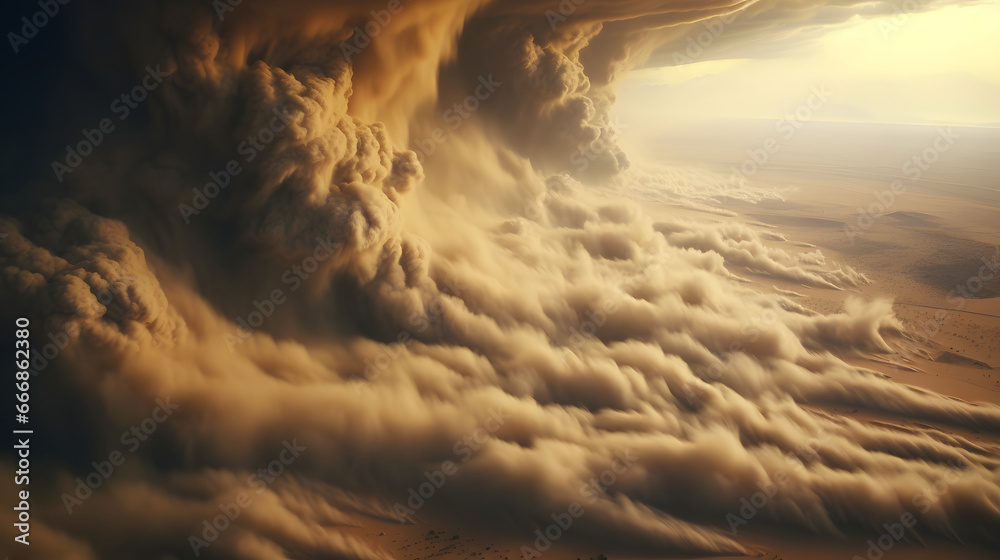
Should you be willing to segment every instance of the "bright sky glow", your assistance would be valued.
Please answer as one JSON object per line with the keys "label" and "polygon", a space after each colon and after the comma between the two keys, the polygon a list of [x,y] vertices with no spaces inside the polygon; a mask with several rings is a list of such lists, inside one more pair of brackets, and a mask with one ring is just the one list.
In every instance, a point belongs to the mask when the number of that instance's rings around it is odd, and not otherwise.
{"label": "bright sky glow", "polygon": [[749,118],[776,118],[802,103],[811,86],[824,85],[836,95],[817,120],[905,123],[938,123],[1000,126],[1000,2],[968,6],[951,6],[928,13],[899,15],[894,18],[856,20],[822,37],[816,45],[774,58],[711,60],[680,66],[634,71],[621,89],[619,109],[628,121],[630,106],[645,116],[638,122],[648,122],[651,108],[660,120],[683,121],[720,117]]}

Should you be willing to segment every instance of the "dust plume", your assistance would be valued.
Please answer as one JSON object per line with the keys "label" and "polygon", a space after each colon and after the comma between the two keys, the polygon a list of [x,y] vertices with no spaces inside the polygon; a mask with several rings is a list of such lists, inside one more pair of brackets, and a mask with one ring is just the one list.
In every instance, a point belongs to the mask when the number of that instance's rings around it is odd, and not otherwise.
{"label": "dust plume", "polygon": [[[348,533],[356,514],[408,522],[433,513],[527,536],[576,504],[585,508],[570,533],[647,551],[712,555],[746,551],[726,517],[762,487],[779,487],[755,523],[828,535],[878,529],[914,509],[910,497],[937,480],[956,478],[937,499],[914,512],[919,524],[906,536],[995,544],[1000,523],[998,453],[931,424],[1000,431],[1000,409],[917,390],[847,363],[853,356],[891,355],[903,328],[888,302],[850,299],[840,313],[819,314],[746,278],[755,275],[840,291],[866,283],[863,273],[829,261],[818,249],[797,254],[768,245],[782,234],[711,220],[653,219],[638,205],[594,188],[630,181],[628,156],[613,138],[614,81],[669,40],[676,26],[748,10],[771,22],[735,37],[764,41],[779,23],[794,29],[816,11],[846,16],[863,3],[610,0],[573,2],[366,1],[269,3],[245,0],[222,12],[209,2],[117,4],[101,12],[108,29],[96,29],[83,8],[73,13],[81,53],[65,76],[114,94],[156,65],[169,75],[121,130],[58,182],[49,174],[23,188],[0,222],[0,297],[8,314],[33,317],[40,346],[66,337],[55,357],[36,356],[31,367],[47,389],[35,417],[51,442],[36,486],[35,544],[23,558],[186,558],[205,521],[244,491],[257,503],[198,554],[207,558],[388,558],[390,553]],[[124,432],[168,401],[177,407],[86,500],[77,483],[125,442]],[[642,177],[681,205],[709,205],[715,192],[689,193],[682,177]],[[421,507],[412,506],[407,492],[450,464],[458,467]],[[264,484],[253,473],[289,449],[301,449],[286,475]],[[913,428],[830,415],[832,405],[920,423]],[[595,153],[592,167],[576,173],[570,160],[583,149]],[[614,484],[590,485],[611,469]],[[14,516],[1,515],[9,534]]]}

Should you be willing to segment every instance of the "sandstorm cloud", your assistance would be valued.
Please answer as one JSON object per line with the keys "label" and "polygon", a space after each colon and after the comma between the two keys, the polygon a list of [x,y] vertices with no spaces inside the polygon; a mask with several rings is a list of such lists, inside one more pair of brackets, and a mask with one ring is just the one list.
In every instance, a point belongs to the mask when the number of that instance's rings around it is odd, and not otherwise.
{"label": "sandstorm cloud", "polygon": [[[756,274],[825,289],[846,289],[868,282],[862,273],[829,261],[817,250],[795,254],[768,246],[782,236],[733,223],[653,218],[633,203],[595,194],[589,186],[628,173],[629,158],[614,141],[610,117],[616,78],[670,40],[676,26],[748,10],[755,15],[736,37],[745,43],[767,41],[775,26],[827,13],[831,26],[853,12],[854,4],[587,0],[576,2],[367,1],[266,3],[148,3],[107,9],[100,42],[84,8],[73,14],[81,53],[66,81],[82,73],[104,84],[98,91],[129,92],[151,66],[169,74],[94,152],[58,179],[47,168],[36,189],[24,189],[24,205],[0,219],[0,284],[5,307],[35,319],[52,351],[31,363],[51,391],[38,414],[54,450],[40,475],[35,544],[25,558],[289,558],[296,554],[385,559],[389,554],[342,530],[361,515],[408,522],[432,512],[523,535],[528,544],[562,512],[574,512],[573,534],[665,553],[743,553],[733,512],[762,488],[775,490],[751,522],[829,535],[876,530],[910,512],[918,522],[905,538],[939,537],[970,542],[995,542],[1000,494],[996,452],[926,423],[998,431],[1000,410],[917,390],[845,362],[853,356],[892,355],[903,330],[888,301],[849,300],[841,312],[823,315],[746,280]],[[924,423],[917,428],[830,415],[831,404]],[[230,504],[244,512],[213,539],[204,526]],[[915,505],[912,497],[941,479],[950,481],[941,494]],[[596,155],[585,173],[574,172],[572,157],[588,148]],[[438,480],[431,496],[414,501],[410,489]],[[670,192],[680,206],[697,200],[678,188]],[[430,137],[434,151],[415,145]]]}

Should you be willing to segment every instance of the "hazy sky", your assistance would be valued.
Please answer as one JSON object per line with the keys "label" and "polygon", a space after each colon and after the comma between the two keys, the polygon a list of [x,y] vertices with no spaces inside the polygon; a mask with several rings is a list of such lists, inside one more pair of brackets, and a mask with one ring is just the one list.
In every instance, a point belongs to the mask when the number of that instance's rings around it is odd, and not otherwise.
{"label": "hazy sky", "polygon": [[[820,120],[912,123],[956,123],[1000,126],[1000,2],[965,6],[951,6],[927,13],[898,15],[894,18],[864,19],[859,18],[820,37],[815,43],[770,58],[703,60],[684,65],[636,70],[622,85],[618,109],[628,122],[649,122],[650,109],[663,120],[675,121],[714,117],[777,118],[807,101],[811,86],[824,86],[833,93],[831,100],[814,117]],[[695,37],[705,27],[695,24],[687,37]],[[642,118],[630,118],[630,112],[642,111]]]}

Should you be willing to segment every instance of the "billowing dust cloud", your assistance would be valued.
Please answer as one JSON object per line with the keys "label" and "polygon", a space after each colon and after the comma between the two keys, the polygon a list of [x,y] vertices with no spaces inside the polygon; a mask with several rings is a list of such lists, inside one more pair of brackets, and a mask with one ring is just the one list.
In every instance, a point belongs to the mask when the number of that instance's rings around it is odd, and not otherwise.
{"label": "billowing dust cloud", "polygon": [[[31,558],[190,558],[192,536],[240,491],[251,490],[256,504],[199,553],[205,558],[390,557],[343,530],[357,513],[395,520],[448,514],[526,537],[577,502],[584,508],[571,533],[655,551],[714,554],[743,552],[725,517],[761,488],[781,485],[754,523],[832,535],[879,528],[913,509],[910,497],[937,480],[955,478],[939,498],[914,511],[919,523],[907,539],[933,535],[965,541],[996,541],[1000,496],[997,454],[953,433],[831,416],[822,407],[841,406],[972,429],[1000,430],[1000,410],[919,391],[847,364],[848,357],[891,353],[904,335],[888,301],[850,300],[841,313],[822,315],[740,277],[747,271],[821,288],[844,289],[867,282],[860,272],[829,262],[817,249],[795,254],[769,247],[769,234],[729,222],[650,219],[637,204],[595,194],[591,185],[641,180],[617,144],[609,117],[616,78],[676,35],[675,26],[747,10],[736,39],[766,41],[775,26],[816,16],[829,25],[852,17],[852,3],[648,0],[563,2],[367,1],[265,3],[246,0],[223,10],[207,1],[119,7],[102,15],[102,27],[80,16],[78,72],[107,79],[111,95],[138,81],[149,65],[169,74],[118,136],[23,208],[0,219],[3,306],[32,319],[58,352],[34,356],[32,368],[48,389],[35,413],[54,450],[39,466]],[[97,489],[81,493],[77,484],[118,449],[126,459]],[[417,505],[409,494],[439,470],[448,480]],[[291,474],[265,482],[253,473],[280,456]],[[583,173],[569,163],[582,149],[596,155]],[[130,435],[153,412],[155,435]],[[679,204],[702,202],[674,190]]]}

